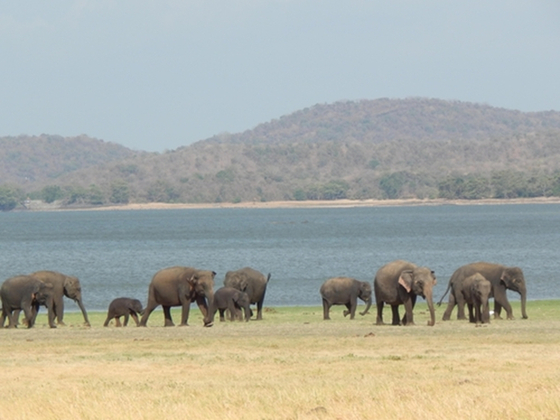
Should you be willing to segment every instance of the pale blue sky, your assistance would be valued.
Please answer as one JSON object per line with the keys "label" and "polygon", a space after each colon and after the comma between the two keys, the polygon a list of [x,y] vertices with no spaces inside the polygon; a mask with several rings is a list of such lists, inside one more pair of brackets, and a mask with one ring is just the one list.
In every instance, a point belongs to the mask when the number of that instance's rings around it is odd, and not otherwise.
{"label": "pale blue sky", "polygon": [[314,104],[359,99],[426,97],[474,102],[523,111],[560,110],[560,1],[556,0],[240,0],[113,0],[3,1],[0,6],[0,136],[44,133],[68,136],[84,134],[139,150],[159,151],[171,150],[223,132],[239,132]]}

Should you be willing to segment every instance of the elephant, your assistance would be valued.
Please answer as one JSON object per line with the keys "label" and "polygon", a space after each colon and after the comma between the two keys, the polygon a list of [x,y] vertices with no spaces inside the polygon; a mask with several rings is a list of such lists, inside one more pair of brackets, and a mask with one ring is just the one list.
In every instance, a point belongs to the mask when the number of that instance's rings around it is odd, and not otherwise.
{"label": "elephant", "polygon": [[251,317],[252,313],[250,306],[250,301],[249,297],[246,293],[230,287],[222,287],[215,292],[212,307],[210,311],[210,322],[212,322],[217,311],[220,311],[220,321],[224,323],[225,319],[224,312],[229,309],[230,317],[231,322],[236,318],[236,314],[243,309],[245,316],[245,321],[249,321]]}
{"label": "elephant", "polygon": [[455,305],[459,306],[458,307],[457,319],[466,319],[464,309],[465,301],[460,291],[462,290],[462,284],[466,278],[478,273],[487,279],[492,285],[492,293],[490,297],[494,297],[494,318],[499,320],[502,307],[506,309],[507,319],[514,319],[511,306],[507,298],[506,290],[512,290],[520,294],[521,298],[521,309],[523,319],[527,319],[526,306],[527,291],[523,271],[518,267],[508,267],[498,264],[486,262],[477,262],[462,266],[455,270],[450,279],[446,291],[438,303],[439,306],[449,291],[450,292],[448,305],[443,316],[444,321],[449,320]]}
{"label": "elephant", "polygon": [[433,271],[426,267],[420,267],[410,262],[402,260],[396,260],[382,266],[377,272],[374,279],[374,290],[376,299],[377,311],[376,325],[383,325],[383,316],[382,314],[384,303],[391,305],[392,309],[392,325],[400,325],[401,321],[399,315],[398,305],[404,304],[406,313],[402,320],[403,325],[413,325],[413,310],[418,295],[422,296],[427,302],[430,314],[429,326],[435,325],[435,313],[433,303],[433,287],[438,283]]}
{"label": "elephant", "polygon": [[344,316],[350,315],[350,319],[354,319],[355,314],[359,298],[366,303],[366,307],[364,311],[359,314],[363,316],[368,313],[372,303],[372,290],[371,285],[367,282],[360,281],[349,277],[335,277],[325,281],[320,288],[320,294],[322,298],[323,306],[323,320],[330,320],[329,312],[332,305],[345,305],[347,309],[344,312]]}
{"label": "elephant", "polygon": [[489,305],[488,301],[491,294],[492,286],[490,282],[479,273],[473,275],[468,277],[464,280],[461,292],[469,310],[469,321],[477,324],[490,322]]}
{"label": "elephant", "polygon": [[249,296],[250,302],[252,304],[257,304],[257,320],[262,320],[262,309],[265,295],[268,283],[271,277],[270,272],[266,278],[261,272],[249,267],[246,267],[235,271],[228,271],[225,276],[224,282],[224,286],[231,287],[244,292]]}
{"label": "elephant", "polygon": [[187,326],[190,306],[192,300],[196,301],[198,306],[204,317],[204,325],[210,327],[212,324],[209,319],[209,308],[212,304],[214,294],[213,290],[214,286],[214,278],[217,272],[205,270],[200,270],[191,267],[175,266],[159,270],[153,277],[149,286],[148,301],[144,313],[140,322],[140,326],[146,327],[148,319],[151,313],[158,305],[162,305],[165,318],[165,326],[174,326],[171,316],[170,308],[176,306],[182,306],[181,326]]}
{"label": "elephant", "polygon": [[9,323],[8,328],[17,328],[16,310],[23,310],[26,316],[28,329],[34,326],[37,314],[40,305],[45,305],[48,310],[48,323],[51,328],[56,328],[54,321],[55,316],[53,306],[53,286],[45,283],[32,276],[24,275],[20,275],[6,279],[0,288],[0,298],[2,302],[2,314],[0,317],[0,327],[4,326],[6,317],[8,317]]}
{"label": "elephant", "polygon": [[113,300],[109,305],[107,317],[104,323],[104,327],[107,327],[111,319],[115,319],[117,327],[121,327],[120,317],[124,316],[124,326],[127,326],[130,314],[138,327],[139,323],[138,314],[143,315],[144,311],[141,303],[138,299],[134,299],[125,297],[121,297]]}
{"label": "elephant", "polygon": [[[66,275],[55,271],[46,271],[44,270],[35,272],[30,275],[44,282],[44,283],[53,285],[53,309],[59,325],[65,325],[63,321],[64,311],[64,296],[74,300],[80,308],[84,318],[84,323],[86,326],[90,326],[90,324],[87,313],[82,301],[81,285],[79,279],[75,277]],[[20,310],[16,311],[16,321],[18,320]]]}

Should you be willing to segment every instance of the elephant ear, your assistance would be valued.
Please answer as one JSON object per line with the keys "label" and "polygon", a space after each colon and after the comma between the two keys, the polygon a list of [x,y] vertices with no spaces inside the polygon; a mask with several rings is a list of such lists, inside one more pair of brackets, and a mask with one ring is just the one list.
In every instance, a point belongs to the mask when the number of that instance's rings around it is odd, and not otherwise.
{"label": "elephant ear", "polygon": [[241,291],[245,292],[249,284],[248,280],[245,278],[244,278],[239,282],[239,286]]}
{"label": "elephant ear", "polygon": [[411,290],[413,281],[412,271],[403,271],[400,276],[398,282],[401,286],[405,288],[405,289],[408,294]]}

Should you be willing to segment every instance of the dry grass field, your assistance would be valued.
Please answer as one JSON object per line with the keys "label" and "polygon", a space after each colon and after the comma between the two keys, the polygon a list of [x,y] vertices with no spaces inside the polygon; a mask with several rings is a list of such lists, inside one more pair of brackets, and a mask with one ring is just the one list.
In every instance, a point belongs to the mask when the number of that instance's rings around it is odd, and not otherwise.
{"label": "dry grass field", "polygon": [[[528,303],[529,320],[498,320],[481,327],[461,321],[437,322],[434,327],[425,326],[428,318],[425,305],[419,304],[414,314],[417,325],[408,327],[376,326],[374,312],[351,321],[342,317],[342,307],[333,307],[331,321],[323,321],[320,307],[267,308],[263,321],[217,323],[211,328],[203,328],[199,310],[193,305],[189,327],[164,328],[161,310],[153,312],[147,327],[102,328],[105,313],[90,313],[93,328],[81,327],[81,314],[66,313],[67,326],[49,330],[43,311],[34,329],[2,330],[0,336],[0,419],[345,419],[438,419],[461,418],[496,419],[560,419],[560,301],[538,301]],[[442,306],[436,313],[439,320],[443,312]],[[514,305],[514,314],[520,315],[519,307]]]}

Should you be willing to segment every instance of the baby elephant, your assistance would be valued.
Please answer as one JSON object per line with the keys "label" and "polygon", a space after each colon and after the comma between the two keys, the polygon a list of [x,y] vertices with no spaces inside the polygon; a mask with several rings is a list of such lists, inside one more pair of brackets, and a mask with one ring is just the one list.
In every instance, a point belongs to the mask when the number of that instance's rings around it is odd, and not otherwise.
{"label": "baby elephant", "polygon": [[115,319],[117,327],[121,327],[120,317],[124,315],[124,326],[127,326],[130,314],[138,327],[139,323],[138,314],[142,315],[144,312],[141,302],[137,299],[133,299],[124,297],[113,299],[110,304],[108,310],[107,318],[103,326],[107,327],[111,319]]}
{"label": "baby elephant", "polygon": [[350,319],[354,319],[355,313],[357,306],[357,299],[359,298],[367,304],[366,309],[359,314],[365,315],[368,311],[372,303],[372,286],[367,282],[363,282],[352,278],[342,277],[328,279],[321,287],[320,292],[323,302],[324,320],[329,320],[329,310],[332,305],[344,305],[348,308],[344,312],[344,316],[350,315]]}
{"label": "baby elephant", "polygon": [[[489,307],[488,300],[492,292],[492,283],[479,273],[475,274],[466,278],[463,283],[462,294],[468,306],[469,314],[469,321],[477,324],[490,322]],[[473,306],[474,308],[474,315],[473,312]]]}
{"label": "baby elephant", "polygon": [[233,321],[243,308],[245,316],[245,321],[249,321],[250,317],[252,316],[252,312],[250,308],[250,301],[249,297],[246,293],[231,287],[222,287],[215,292],[211,313],[211,319],[212,323],[216,312],[220,311],[220,321],[225,322],[225,311],[229,309],[230,316],[230,320]]}

